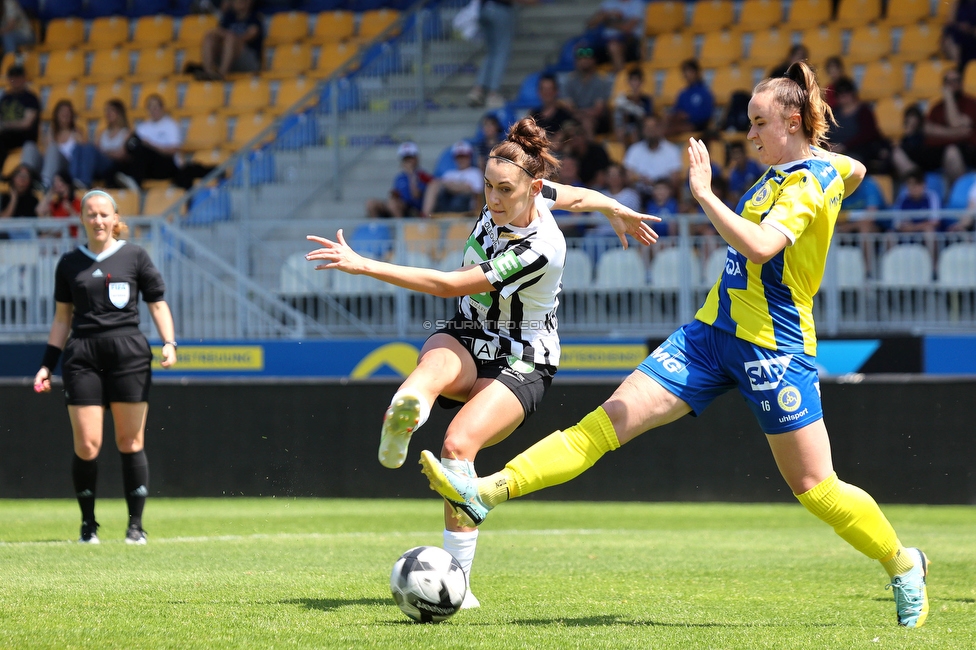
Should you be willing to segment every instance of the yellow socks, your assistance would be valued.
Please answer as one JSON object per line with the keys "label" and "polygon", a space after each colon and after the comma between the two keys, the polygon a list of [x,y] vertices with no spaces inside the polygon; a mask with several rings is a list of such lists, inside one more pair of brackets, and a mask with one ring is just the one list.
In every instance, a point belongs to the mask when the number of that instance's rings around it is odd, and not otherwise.
{"label": "yellow socks", "polygon": [[901,574],[912,568],[915,564],[905,552],[894,530],[872,497],[860,488],[840,481],[834,473],[810,490],[795,496],[806,509],[833,528],[837,534],[859,551],[871,558],[880,561],[890,576]]}
{"label": "yellow socks", "polygon": [[479,496],[489,508],[502,501],[566,482],[577,476],[590,467],[604,454],[619,447],[619,441],[608,416],[601,406],[573,426],[564,431],[556,431],[537,443],[508,463],[502,471],[479,480]]}

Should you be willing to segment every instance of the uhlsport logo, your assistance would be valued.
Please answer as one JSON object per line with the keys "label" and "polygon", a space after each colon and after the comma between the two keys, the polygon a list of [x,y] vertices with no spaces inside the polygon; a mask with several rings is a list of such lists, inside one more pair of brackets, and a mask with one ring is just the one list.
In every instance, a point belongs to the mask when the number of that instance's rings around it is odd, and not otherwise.
{"label": "uhlsport logo", "polygon": [[748,362],[744,363],[744,369],[748,377],[753,391],[773,390],[777,388],[785,375],[787,371],[793,355],[785,355],[778,357]]}
{"label": "uhlsport logo", "polygon": [[783,411],[790,413],[794,412],[801,406],[802,398],[799,390],[793,386],[786,386],[779,391],[777,398],[778,404]]}

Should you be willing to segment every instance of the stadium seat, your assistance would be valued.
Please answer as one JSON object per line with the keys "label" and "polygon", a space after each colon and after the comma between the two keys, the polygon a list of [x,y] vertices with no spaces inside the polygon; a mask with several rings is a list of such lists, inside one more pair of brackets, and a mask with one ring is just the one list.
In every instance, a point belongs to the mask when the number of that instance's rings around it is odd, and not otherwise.
{"label": "stadium seat", "polygon": [[289,78],[306,72],[312,68],[312,49],[310,44],[304,43],[297,43],[289,45],[282,45],[274,47],[271,53],[270,62],[267,68],[267,77],[280,79]]}
{"label": "stadium seat", "polygon": [[667,34],[661,34],[655,37],[651,57],[647,63],[656,68],[666,68],[678,66],[685,60],[695,56],[695,40],[692,34],[678,32]]}
{"label": "stadium seat", "polygon": [[901,137],[904,132],[904,110],[906,106],[905,102],[901,95],[889,95],[878,99],[874,105],[875,114],[878,125],[883,135],[891,139],[896,139]]}
{"label": "stadium seat", "polygon": [[328,43],[342,42],[352,38],[355,31],[355,13],[348,11],[339,10],[335,11],[328,11],[317,14],[311,36],[311,42],[322,45]]}
{"label": "stadium seat", "polygon": [[743,32],[760,31],[769,29],[780,24],[784,19],[783,3],[779,0],[743,0],[736,25],[737,31]]}
{"label": "stadium seat", "polygon": [[185,16],[180,21],[176,39],[182,46],[190,48],[193,51],[199,51],[203,39],[206,33],[217,27],[218,21],[216,16],[212,14],[194,14]]}
{"label": "stadium seat", "polygon": [[140,111],[144,111],[144,106],[146,98],[153,94],[159,95],[163,99],[163,104],[168,111],[173,111],[177,105],[178,95],[177,88],[177,84],[168,80],[161,80],[154,83],[139,83],[136,87],[137,92],[134,96],[132,108],[135,114],[140,114]]}
{"label": "stadium seat", "polygon": [[676,100],[679,93],[686,87],[687,83],[681,70],[679,67],[672,67],[666,71],[659,91],[655,98],[658,101],[664,106],[672,106]]}
{"label": "stadium seat", "polygon": [[91,95],[90,102],[86,108],[86,114],[96,119],[102,119],[105,104],[112,99],[117,99],[121,100],[127,109],[132,106],[133,100],[132,89],[131,84],[126,80],[118,80],[101,83],[96,85]]}
{"label": "stadium seat", "polygon": [[882,285],[891,288],[903,288],[924,287],[931,284],[933,267],[932,260],[927,248],[919,244],[899,244],[884,252],[881,257],[881,275],[880,280]]}
{"label": "stadium seat", "polygon": [[949,67],[949,63],[936,59],[931,59],[923,61],[916,62],[913,69],[911,85],[906,88],[905,97],[907,101],[921,101],[925,102],[941,96],[943,84],[943,75]]}
{"label": "stadium seat", "polygon": [[163,46],[149,47],[137,51],[132,80],[149,81],[157,80],[171,76],[177,73],[175,52],[172,48]]}
{"label": "stadium seat", "polygon": [[658,289],[675,290],[679,288],[683,277],[689,277],[692,288],[701,284],[701,267],[697,258],[692,251],[692,258],[686,270],[685,265],[686,253],[676,246],[656,250],[652,259],[650,268],[651,274],[651,286]]}
{"label": "stadium seat", "polygon": [[948,199],[943,208],[950,210],[963,210],[967,208],[969,203],[969,194],[976,180],[976,172],[967,172],[955,180],[950,189]]}
{"label": "stadium seat", "polygon": [[693,5],[688,31],[695,33],[706,33],[727,28],[734,22],[734,3],[727,0],[697,0]]}
{"label": "stadium seat", "polygon": [[[792,44],[790,31],[783,28],[773,28],[760,31],[753,32],[751,43],[749,47],[748,56],[743,62],[750,66],[762,68],[764,72],[782,61],[786,52],[788,52]],[[750,85],[748,89],[752,90]]]}
{"label": "stadium seat", "polygon": [[318,271],[314,270],[317,264],[306,260],[304,251],[288,255],[279,272],[279,293],[286,296],[321,294],[328,292],[332,287],[331,280],[334,276],[347,274]]}
{"label": "stadium seat", "polygon": [[3,55],[0,65],[0,69],[4,75],[10,66],[19,61],[24,68],[26,77],[29,83],[36,80],[40,77],[40,56],[38,52],[28,50],[20,52],[8,52]]}
{"label": "stadium seat", "polygon": [[[273,119],[269,114],[259,111],[255,112],[238,115],[233,128],[231,143],[235,148],[240,148],[251,141],[272,124]],[[273,132],[264,137],[263,143],[269,141],[275,136]]]}
{"label": "stadium seat", "polygon": [[722,106],[727,105],[733,92],[738,91],[751,92],[754,85],[751,70],[739,65],[729,65],[717,69],[712,79],[711,88],[717,105]]}
{"label": "stadium seat", "polygon": [[833,10],[832,0],[792,0],[787,23],[792,30],[805,30],[824,25],[830,22]]}
{"label": "stadium seat", "polygon": [[844,58],[846,65],[872,62],[889,55],[892,50],[892,42],[890,28],[876,25],[864,25],[851,30],[848,50]]}
{"label": "stadium seat", "polygon": [[354,43],[338,42],[332,42],[321,46],[319,56],[314,68],[306,73],[317,79],[329,76],[354,57],[357,52],[357,48]]}
{"label": "stadium seat", "polygon": [[112,48],[121,45],[129,40],[129,23],[126,18],[116,15],[110,15],[96,18],[91,22],[87,39],[88,47],[92,49]]}
{"label": "stadium seat", "polygon": [[878,21],[882,14],[882,0],[840,0],[833,23],[835,28],[850,29]]}
{"label": "stadium seat", "polygon": [[63,99],[70,101],[77,111],[83,111],[86,106],[86,90],[84,84],[77,82],[71,82],[59,84],[41,86],[40,98],[42,102],[43,113],[47,113],[51,110],[57,102]]}
{"label": "stadium seat", "polygon": [[897,51],[894,56],[900,60],[911,62],[923,60],[940,55],[940,44],[942,33],[941,28],[933,24],[923,23],[903,26],[901,36],[898,42]]}
{"label": "stadium seat", "polygon": [[313,145],[318,142],[317,121],[309,111],[289,116],[283,119],[278,128],[275,138],[275,146],[279,149],[299,149]]}
{"label": "stadium seat", "polygon": [[356,36],[359,41],[371,41],[391,27],[400,17],[399,11],[384,8],[364,12],[361,14]]}
{"label": "stadium seat", "polygon": [[724,30],[710,32],[703,35],[697,61],[704,68],[708,68],[725,66],[738,61],[742,58],[742,41],[741,34],[722,29]]}
{"label": "stadium seat", "polygon": [[567,248],[562,279],[562,287],[564,291],[587,290],[593,288],[593,265],[590,255],[578,248]]}
{"label": "stadium seat", "polygon": [[162,214],[186,194],[184,189],[178,187],[170,186],[168,187],[154,187],[146,190],[144,198],[144,203],[142,211],[143,214],[152,216]]}
{"label": "stadium seat", "polygon": [[161,14],[157,15],[148,15],[135,19],[132,40],[132,46],[144,48],[166,44],[174,40],[174,20],[172,16]]}
{"label": "stadium seat", "polygon": [[645,18],[645,34],[649,36],[676,33],[682,31],[686,25],[688,4],[682,0],[657,0],[646,3]]}
{"label": "stadium seat", "polygon": [[[280,114],[291,108],[300,100],[308,95],[315,87],[315,83],[304,77],[295,77],[297,78],[287,79],[281,81],[274,98],[273,112]],[[317,100],[317,95],[313,95],[308,101],[308,105],[314,104]]]}
{"label": "stadium seat", "polygon": [[185,92],[182,103],[177,111],[181,115],[187,115],[213,112],[223,108],[225,101],[225,90],[223,82],[215,82],[206,81],[188,83]]}
{"label": "stadium seat", "polygon": [[613,248],[603,253],[597,262],[595,270],[595,287],[602,289],[633,289],[647,287],[645,266],[639,252],[634,249]]}
{"label": "stadium seat", "polygon": [[[259,148],[238,157],[229,180],[229,186],[234,187],[243,187],[245,179],[249,178],[249,185],[255,186],[274,182],[276,178],[275,155],[269,148]],[[249,175],[245,174],[245,163],[249,169]]]}
{"label": "stadium seat", "polygon": [[129,76],[131,59],[128,51],[116,47],[97,50],[93,53],[90,67],[84,80],[89,83],[98,83],[106,81],[125,78]]}
{"label": "stadium seat", "polygon": [[118,207],[118,213],[122,216],[133,216],[141,214],[141,196],[139,192],[127,189],[106,189],[105,191],[112,196]]}
{"label": "stadium seat", "polygon": [[198,191],[185,215],[184,224],[188,226],[210,226],[215,223],[229,220],[232,215],[231,197],[226,187],[220,185],[212,187],[204,187]]}
{"label": "stadium seat", "polygon": [[858,87],[860,99],[867,101],[874,101],[900,93],[904,90],[905,82],[904,66],[900,63],[895,63],[886,59],[881,59],[864,65],[864,71]]}
{"label": "stadium seat", "polygon": [[305,40],[309,34],[309,26],[308,13],[296,11],[274,13],[269,19],[265,45],[273,46],[296,43]]}
{"label": "stadium seat", "polygon": [[[805,45],[815,61],[823,61],[832,56],[843,56],[843,47],[842,30],[832,27],[814,27],[802,31],[799,42]],[[787,53],[783,51],[784,59]]]}
{"label": "stadium seat", "polygon": [[866,271],[864,255],[860,247],[844,246],[834,246],[828,254],[827,266],[834,264],[837,272],[836,284],[838,289],[861,289],[865,286]]}
{"label": "stadium seat", "polygon": [[621,164],[623,160],[626,150],[624,143],[616,140],[607,140],[603,145],[611,162]]}
{"label": "stadium seat", "polygon": [[49,52],[41,81],[48,83],[55,83],[79,80],[85,76],[85,57],[82,51],[73,49],[69,50],[57,50]]}
{"label": "stadium seat", "polygon": [[84,22],[79,18],[69,17],[51,20],[46,26],[44,43],[39,48],[45,51],[70,49],[83,44],[85,37],[85,31]]}
{"label": "stadium seat", "polygon": [[225,114],[241,114],[267,110],[271,104],[271,93],[269,81],[260,77],[253,76],[239,79],[231,83],[226,107],[221,112]]}
{"label": "stadium seat", "polygon": [[909,26],[928,19],[931,15],[931,2],[928,0],[887,0],[887,5],[883,22],[889,26]]}
{"label": "stadium seat", "polygon": [[407,219],[403,223],[402,231],[405,250],[410,253],[419,253],[435,259],[439,256],[441,247],[441,223],[428,220]]}
{"label": "stadium seat", "polygon": [[374,259],[384,259],[389,257],[392,253],[395,240],[395,235],[393,230],[389,225],[375,221],[370,221],[359,224],[348,236],[348,240],[353,248],[362,254]]}
{"label": "stadium seat", "polygon": [[226,119],[222,115],[212,114],[199,114],[191,117],[184,137],[183,148],[188,151],[207,150],[221,145],[227,142],[227,126]]}
{"label": "stadium seat", "polygon": [[938,267],[938,285],[943,288],[958,289],[976,289],[976,244],[970,243],[954,243],[946,247],[939,255]]}

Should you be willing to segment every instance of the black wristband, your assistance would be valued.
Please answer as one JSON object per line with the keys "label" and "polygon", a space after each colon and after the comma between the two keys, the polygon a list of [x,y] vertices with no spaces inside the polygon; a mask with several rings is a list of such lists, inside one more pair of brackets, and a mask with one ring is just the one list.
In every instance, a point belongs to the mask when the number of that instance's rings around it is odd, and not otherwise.
{"label": "black wristband", "polygon": [[48,344],[46,348],[43,356],[41,365],[53,373],[53,371],[57,365],[63,350],[55,346]]}

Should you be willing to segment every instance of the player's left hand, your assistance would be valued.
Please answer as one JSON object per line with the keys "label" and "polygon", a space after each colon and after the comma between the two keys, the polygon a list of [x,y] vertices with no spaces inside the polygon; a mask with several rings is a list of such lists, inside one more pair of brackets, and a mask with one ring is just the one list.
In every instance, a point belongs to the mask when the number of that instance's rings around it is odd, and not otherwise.
{"label": "player's left hand", "polygon": [[164,368],[168,368],[177,363],[177,357],[176,348],[171,345],[163,345],[162,350],[162,355],[161,366]]}
{"label": "player's left hand", "polygon": [[323,246],[306,254],[306,259],[311,261],[316,260],[322,260],[329,263],[317,265],[315,270],[336,269],[352,274],[359,274],[363,272],[365,259],[350,248],[344,238],[342,229],[338,229],[337,234],[337,241],[332,241],[326,238],[310,235],[306,236],[307,240],[319,243]]}
{"label": "player's left hand", "polygon": [[698,201],[712,191],[711,187],[712,171],[707,146],[700,139],[690,138],[688,149],[690,166],[689,171],[689,187],[694,198]]}
{"label": "player's left hand", "polygon": [[645,245],[650,245],[657,241],[658,235],[647,221],[661,221],[660,217],[639,213],[623,205],[618,202],[616,208],[603,212],[617,234],[624,249],[628,248],[627,233]]}

